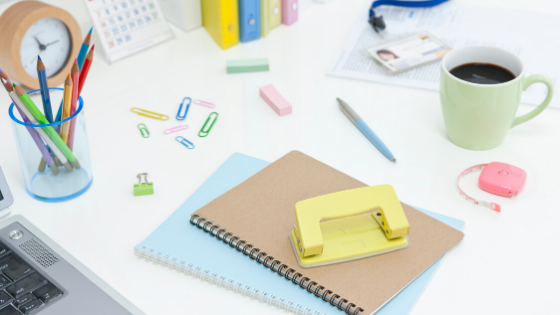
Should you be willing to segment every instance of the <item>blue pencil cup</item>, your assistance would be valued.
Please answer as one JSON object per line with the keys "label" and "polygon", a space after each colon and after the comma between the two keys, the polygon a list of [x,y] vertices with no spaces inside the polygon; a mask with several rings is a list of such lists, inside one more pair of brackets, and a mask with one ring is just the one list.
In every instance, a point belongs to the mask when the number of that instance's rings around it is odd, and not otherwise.
{"label": "blue pencil cup", "polygon": [[[43,202],[63,202],[80,196],[88,190],[93,181],[89,145],[86,129],[85,116],[83,110],[84,102],[80,96],[78,107],[75,113],[67,119],[47,125],[40,125],[32,124],[21,116],[17,107],[12,103],[9,109],[13,129],[27,192],[33,197]],[[73,120],[75,125],[73,130],[72,153],[78,161],[68,171],[68,165],[72,165],[69,160],[65,165],[61,163],[48,166],[44,158],[47,152],[53,161],[61,162],[68,158],[63,154],[57,154],[64,156],[60,159],[38,130],[33,138],[32,134],[39,129],[43,130],[49,126],[57,130],[65,124],[71,124]],[[63,88],[49,88],[53,113],[55,117],[63,96]],[[43,109],[40,90],[35,90],[27,93],[39,109]],[[38,141],[44,145],[41,151]],[[36,135],[42,136],[39,140]]]}

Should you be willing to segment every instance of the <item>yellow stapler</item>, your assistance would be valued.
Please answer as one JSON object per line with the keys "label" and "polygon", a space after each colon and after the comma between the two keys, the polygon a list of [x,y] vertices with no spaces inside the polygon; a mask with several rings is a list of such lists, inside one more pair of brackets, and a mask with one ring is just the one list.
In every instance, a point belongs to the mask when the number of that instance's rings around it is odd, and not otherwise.
{"label": "yellow stapler", "polygon": [[386,253],[408,247],[409,224],[395,191],[391,185],[380,185],[344,191],[301,201],[295,204],[296,223],[290,237],[295,254],[301,267],[306,268],[326,265],[348,261]]}

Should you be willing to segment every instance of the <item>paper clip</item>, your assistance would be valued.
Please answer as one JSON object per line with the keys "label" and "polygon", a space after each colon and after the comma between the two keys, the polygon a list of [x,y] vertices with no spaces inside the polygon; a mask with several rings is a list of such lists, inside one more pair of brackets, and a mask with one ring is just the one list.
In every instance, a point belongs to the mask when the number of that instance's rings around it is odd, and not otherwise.
{"label": "paper clip", "polygon": [[185,138],[181,136],[177,136],[175,140],[182,144],[189,149],[194,149],[194,147],[195,147],[193,143],[189,141]]}
{"label": "paper clip", "polygon": [[178,126],[168,129],[164,131],[164,134],[169,134],[183,130],[188,129],[188,125],[181,125],[179,126]]}
{"label": "paper clip", "polygon": [[[212,112],[208,117],[205,123],[199,132],[199,137],[205,137],[208,135],[218,118],[218,113],[216,112]],[[208,123],[211,122],[210,124]]]}
{"label": "paper clip", "polygon": [[194,105],[195,104],[210,108],[215,108],[216,106],[215,104],[201,100],[198,100],[198,99],[194,101]]}
{"label": "paper clip", "polygon": [[139,130],[140,130],[141,134],[143,137],[144,138],[149,138],[150,134],[150,133],[146,125],[142,123],[137,125]]}
{"label": "paper clip", "polygon": [[[180,105],[176,118],[177,120],[181,120],[180,121],[185,119],[188,113],[192,100],[190,97],[185,97]],[[188,99],[188,103],[186,105],[184,115],[181,115],[181,112],[185,104],[187,99]]]}
{"label": "paper clip", "polygon": [[139,115],[155,119],[162,120],[168,120],[169,118],[170,117],[166,115],[153,112],[138,108],[134,107],[135,108],[131,108],[131,111],[138,114]]}

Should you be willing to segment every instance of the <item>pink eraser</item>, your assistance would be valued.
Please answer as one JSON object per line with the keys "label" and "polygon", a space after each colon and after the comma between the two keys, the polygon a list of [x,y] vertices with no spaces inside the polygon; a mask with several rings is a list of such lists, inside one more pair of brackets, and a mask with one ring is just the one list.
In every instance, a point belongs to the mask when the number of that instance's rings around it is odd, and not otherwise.
{"label": "pink eraser", "polygon": [[270,84],[260,88],[260,95],[268,104],[279,116],[283,116],[292,113],[292,107],[290,103],[288,103],[286,99]]}

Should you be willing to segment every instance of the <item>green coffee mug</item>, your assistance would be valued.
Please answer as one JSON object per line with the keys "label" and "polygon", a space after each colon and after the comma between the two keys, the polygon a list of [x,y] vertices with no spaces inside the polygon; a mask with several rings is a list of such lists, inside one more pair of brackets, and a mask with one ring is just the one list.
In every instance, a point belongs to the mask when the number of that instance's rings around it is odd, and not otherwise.
{"label": "green coffee mug", "polygon": [[[537,116],[549,105],[553,94],[553,82],[547,75],[535,74],[525,78],[525,68],[519,57],[501,48],[485,46],[471,46],[451,51],[442,59],[441,72],[440,97],[445,125],[449,139],[457,145],[463,148],[473,150],[486,150],[491,149],[501,144],[510,128],[525,122]],[[470,63],[484,63],[498,65],[512,72],[516,78],[507,82],[496,84],[483,84],[473,83],[457,78],[449,72],[456,67]],[[539,82],[543,83],[549,88],[545,99],[537,108],[526,114],[519,117],[515,117],[521,98],[521,93],[531,85]]]}

